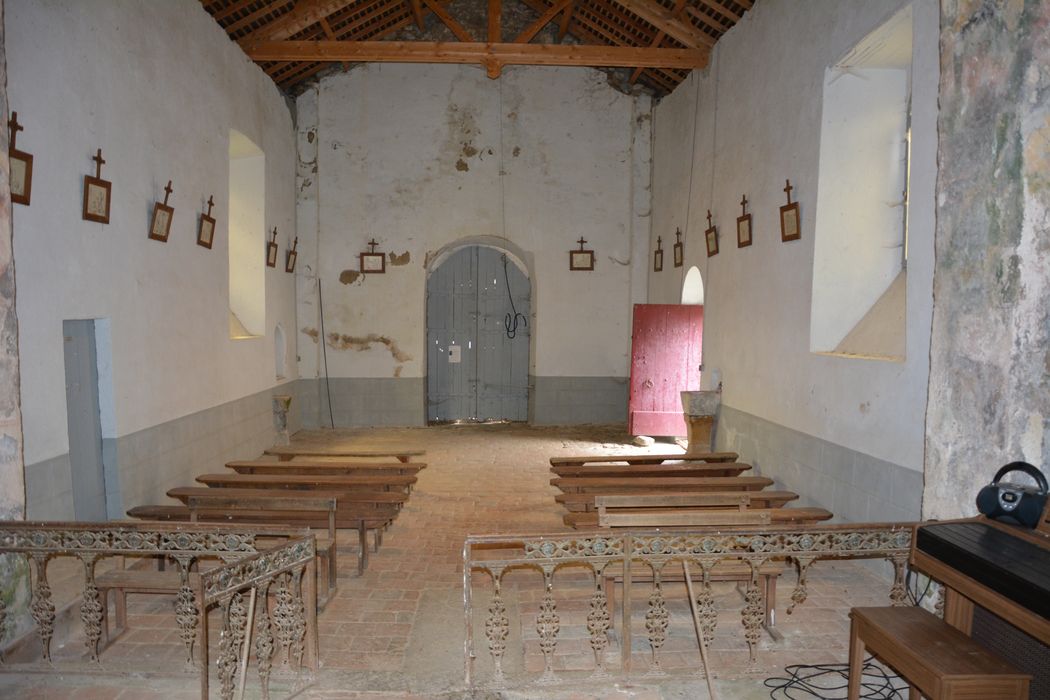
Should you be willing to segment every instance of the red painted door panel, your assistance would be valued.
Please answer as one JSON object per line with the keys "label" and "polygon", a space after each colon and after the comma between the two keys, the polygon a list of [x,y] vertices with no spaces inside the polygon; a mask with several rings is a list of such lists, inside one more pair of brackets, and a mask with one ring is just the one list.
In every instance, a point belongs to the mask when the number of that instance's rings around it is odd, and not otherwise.
{"label": "red painted door panel", "polygon": [[699,390],[702,341],[703,305],[675,305],[635,304],[632,331],[632,355],[629,400],[629,433],[633,435],[666,436],[683,436],[687,434],[680,396],[681,390]]}

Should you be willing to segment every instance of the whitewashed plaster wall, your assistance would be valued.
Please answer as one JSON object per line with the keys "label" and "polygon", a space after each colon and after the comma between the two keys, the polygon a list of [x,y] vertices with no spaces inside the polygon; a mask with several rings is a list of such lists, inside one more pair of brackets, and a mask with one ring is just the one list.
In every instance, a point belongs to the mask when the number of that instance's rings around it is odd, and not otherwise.
{"label": "whitewashed plaster wall", "polygon": [[[304,273],[321,277],[330,377],[417,379],[425,373],[425,286],[428,261],[448,246],[485,237],[518,253],[532,275],[532,375],[539,377],[627,377],[631,302],[645,296],[645,242],[648,237],[650,131],[650,100],[646,97],[629,97],[610,88],[603,73],[587,69],[509,67],[496,81],[474,66],[362,65],[326,78],[298,99],[299,167],[299,229]],[[306,278],[300,283],[299,340],[302,376],[318,376],[316,281]],[[389,256],[386,275],[358,275],[358,255],[372,236]],[[597,255],[594,272],[569,272],[568,252],[582,235]],[[421,410],[421,389],[414,389]]]}
{"label": "whitewashed plaster wall", "polygon": [[[902,363],[847,359],[808,352],[823,75],[826,68],[904,5],[900,0],[769,0],[758,4],[716,45],[709,68],[697,73],[654,108],[653,228],[649,255],[661,235],[666,252],[663,273],[650,272],[649,299],[651,303],[677,303],[686,269],[697,264],[703,275],[706,292],[704,348],[704,369],[717,369],[724,384],[723,405],[783,428],[921,472],[928,369],[932,289],[938,59],[938,8],[935,0],[915,1],[912,171],[907,306],[907,360]],[[781,243],[777,208],[785,202],[784,183],[789,177],[801,207],[801,241]],[[752,247],[737,248],[735,228],[742,194],[747,194],[754,227]],[[707,259],[703,238],[708,207],[719,230],[720,254]],[[685,265],[677,269],[667,264],[676,226],[686,232]]]}
{"label": "whitewashed plaster wall", "polygon": [[[10,0],[5,4],[10,103],[25,126],[18,145],[35,156],[32,207],[16,206],[14,217],[26,464],[47,460],[68,451],[64,383],[62,319],[106,318],[111,324],[113,420],[104,437],[117,438],[272,388],[276,384],[273,359],[275,323],[294,328],[294,279],[282,267],[266,270],[266,337],[233,341],[228,333],[228,133],[236,128],[266,152],[266,226],[279,228],[282,252],[295,233],[294,128],[289,106],[276,88],[194,0],[65,2],[60,0]],[[91,157],[100,146],[106,161],[102,177],[112,182],[112,214],[109,226],[81,220],[82,176],[95,171]],[[169,179],[173,181],[174,218],[167,244],[146,238],[152,208]],[[211,251],[195,244],[198,217],[210,195],[215,197],[216,235]],[[265,255],[262,230],[258,255]]]}

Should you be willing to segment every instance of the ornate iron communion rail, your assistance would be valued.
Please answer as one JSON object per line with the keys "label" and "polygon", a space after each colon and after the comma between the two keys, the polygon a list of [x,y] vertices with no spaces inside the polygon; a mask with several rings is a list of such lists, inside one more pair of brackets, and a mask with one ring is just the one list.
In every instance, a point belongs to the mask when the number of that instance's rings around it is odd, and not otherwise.
{"label": "ornate iron communion rail", "polygon": [[609,677],[604,658],[613,621],[602,579],[612,574],[622,575],[620,674],[629,675],[631,658],[632,566],[623,566],[626,561],[651,569],[652,582],[646,600],[645,624],[654,669],[659,669],[659,652],[666,639],[669,617],[661,582],[662,571],[673,562],[690,564],[702,582],[696,594],[697,624],[709,645],[717,619],[710,581],[713,567],[723,562],[744,562],[750,570],[741,617],[752,666],[755,662],[765,611],[763,590],[759,584],[760,568],[770,562],[792,562],[799,573],[788,612],[807,599],[806,575],[815,560],[885,558],[892,563],[895,577],[888,596],[894,606],[905,602],[904,572],[911,544],[914,523],[880,523],[875,524],[812,526],[759,526],[660,531],[608,530],[547,535],[505,536],[468,536],[463,548],[463,579],[465,626],[465,678],[468,688],[475,683],[474,662],[475,658],[472,571],[486,572],[492,583],[492,596],[484,626],[493,667],[492,684],[497,687],[505,686],[503,663],[510,627],[506,605],[501,589],[504,575],[512,569],[535,569],[542,574],[544,590],[535,624],[545,668],[537,682],[550,683],[562,681],[552,666],[561,628],[553,589],[555,572],[566,567],[582,568],[593,576],[586,626],[594,657],[593,678]]}
{"label": "ornate iron communion rail", "polygon": [[[246,635],[251,633],[264,698],[269,696],[269,680],[276,651],[283,650],[290,666],[316,668],[317,654],[315,541],[309,530],[282,527],[116,522],[89,523],[0,521],[0,554],[22,554],[31,566],[31,613],[39,635],[44,661],[51,663],[51,645],[56,614],[52,591],[47,576],[47,562],[58,556],[74,556],[83,564],[84,578],[80,609],[89,659],[98,663],[107,603],[96,584],[96,564],[106,557],[151,557],[176,562],[179,584],[174,603],[174,615],[189,663],[193,665],[195,643],[202,698],[208,698],[209,672],[207,610],[218,605],[223,617],[217,661],[220,695],[225,700],[232,699],[241,655],[247,656]],[[201,560],[219,560],[216,566],[191,576],[193,566]],[[8,612],[0,596],[0,630]],[[4,664],[6,670],[18,668]]]}

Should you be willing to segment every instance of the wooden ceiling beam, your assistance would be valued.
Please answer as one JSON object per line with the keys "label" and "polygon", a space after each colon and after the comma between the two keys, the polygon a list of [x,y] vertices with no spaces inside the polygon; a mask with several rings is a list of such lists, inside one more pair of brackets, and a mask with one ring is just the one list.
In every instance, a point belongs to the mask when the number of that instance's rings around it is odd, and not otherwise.
{"label": "wooden ceiling beam", "polygon": [[487,13],[487,41],[490,43],[498,43],[502,41],[501,22],[501,18],[502,0],[488,0]]}
{"label": "wooden ceiling beam", "polygon": [[357,61],[382,62],[494,64],[500,65],[533,65],[651,67],[675,68],[689,70],[706,66],[709,54],[706,49],[653,49],[642,47],[579,45],[545,45],[500,43],[492,44],[468,42],[322,41],[282,41],[278,42],[259,42],[245,48],[249,57],[256,61],[297,61],[320,62]]}
{"label": "wooden ceiling beam", "polygon": [[420,0],[406,0],[409,4],[418,29],[422,31],[424,30],[424,17]]}
{"label": "wooden ceiling beam", "polygon": [[446,9],[439,4],[436,0],[423,0],[424,3],[453,34],[462,42],[470,43],[475,41],[470,32],[451,16]]}
{"label": "wooden ceiling beam", "polygon": [[[577,13],[576,20],[576,32],[581,38],[586,39],[596,44],[603,42],[616,46],[625,47],[629,45],[583,13]],[[664,67],[650,67],[650,72],[663,72],[671,82],[671,90],[680,79],[665,71]],[[663,52],[668,49],[656,49]],[[633,64],[637,66],[641,64]]]}
{"label": "wooden ceiling beam", "polygon": [[701,46],[713,46],[714,40],[689,23],[674,17],[672,13],[654,0],[612,0],[689,48],[697,48]]}
{"label": "wooden ceiling beam", "polygon": [[558,41],[561,42],[568,32],[570,23],[573,17],[576,5],[575,1],[572,1],[566,8],[559,22]]}
{"label": "wooden ceiling beam", "polygon": [[559,0],[545,12],[535,21],[523,30],[513,41],[513,43],[528,43],[548,24],[560,13],[571,7],[574,0]]}

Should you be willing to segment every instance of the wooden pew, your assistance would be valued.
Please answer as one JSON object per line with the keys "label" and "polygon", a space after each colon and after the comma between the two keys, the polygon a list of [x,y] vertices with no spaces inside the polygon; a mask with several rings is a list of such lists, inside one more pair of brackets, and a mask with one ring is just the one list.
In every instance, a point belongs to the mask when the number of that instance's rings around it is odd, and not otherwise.
{"label": "wooden pew", "polygon": [[740,456],[734,452],[706,452],[708,453],[678,454],[636,454],[604,455],[586,455],[562,457],[550,457],[550,466],[582,466],[588,464],[597,464],[621,462],[638,465],[647,464],[657,464],[676,461],[735,462]]}
{"label": "wooden pew", "polygon": [[[639,510],[652,507],[703,508],[733,508],[780,509],[789,502],[798,499],[797,493],[785,491],[728,491],[685,494],[612,494],[608,495],[580,494],[560,494],[555,498],[571,511],[564,516],[564,524],[577,528],[597,527],[599,521],[596,499],[619,497],[635,499]],[[647,504],[644,499],[652,498],[656,505]]]}
{"label": "wooden pew", "polygon": [[563,466],[551,467],[549,471],[561,477],[649,477],[672,476],[736,476],[751,469],[751,465],[737,462],[721,463],[693,462],[646,465],[612,464],[604,465]]}
{"label": "wooden pew", "polygon": [[292,444],[294,445],[276,446],[264,450],[264,454],[276,456],[283,461],[303,456],[328,457],[377,458],[392,457],[401,462],[409,462],[411,458],[425,455],[425,450],[413,449],[387,450],[379,449],[359,449],[343,448],[336,446],[315,446]]}
{"label": "wooden pew", "polygon": [[831,519],[832,513],[822,508],[805,507],[801,508],[749,508],[746,499],[734,503],[731,497],[717,498],[724,503],[713,502],[702,507],[685,507],[661,504],[662,496],[617,496],[596,496],[598,523],[599,528],[693,528],[713,525],[718,526],[789,524],[812,524]]}
{"label": "wooden pew", "polygon": [[335,461],[316,459],[296,459],[289,461],[255,460],[228,461],[225,466],[239,473],[250,474],[335,474],[358,475],[384,475],[389,474],[414,476],[428,465],[422,462],[403,463],[399,461],[387,462],[369,462]]}
{"label": "wooden pew", "polygon": [[195,480],[206,485],[216,487],[268,488],[301,489],[321,489],[339,491],[379,491],[407,493],[408,488],[417,482],[417,477],[410,475],[367,475],[363,476],[316,474],[256,474],[223,473],[199,475]]}
{"label": "wooden pew", "polygon": [[682,493],[712,491],[757,491],[772,485],[774,480],[764,477],[738,477],[559,477],[550,480],[550,484],[568,493],[615,494],[619,493],[673,491]]}

